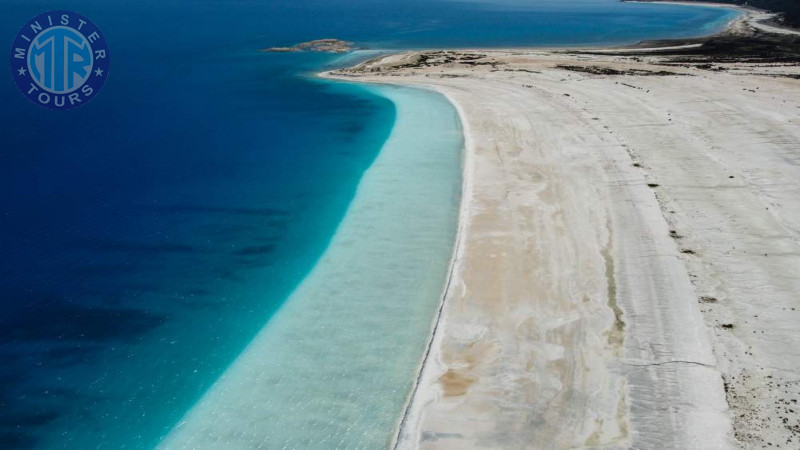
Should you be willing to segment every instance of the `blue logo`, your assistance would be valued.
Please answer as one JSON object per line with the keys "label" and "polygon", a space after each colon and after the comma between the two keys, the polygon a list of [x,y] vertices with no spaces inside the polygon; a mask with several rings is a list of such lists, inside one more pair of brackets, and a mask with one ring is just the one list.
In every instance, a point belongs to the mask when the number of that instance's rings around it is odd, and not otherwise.
{"label": "blue logo", "polygon": [[58,110],[72,109],[83,105],[96,96],[106,81],[110,63],[108,46],[105,38],[98,27],[86,17],[72,11],[61,10],[45,12],[30,20],[20,31],[14,40],[11,51],[11,71],[18,88],[31,102],[46,108]]}

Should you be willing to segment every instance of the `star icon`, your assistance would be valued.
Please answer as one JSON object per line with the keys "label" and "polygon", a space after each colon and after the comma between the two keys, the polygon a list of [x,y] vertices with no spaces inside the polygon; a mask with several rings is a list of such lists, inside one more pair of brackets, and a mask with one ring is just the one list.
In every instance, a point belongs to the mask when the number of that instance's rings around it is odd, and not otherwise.
{"label": "star icon", "polygon": [[25,68],[20,67],[18,70],[18,74],[21,76],[24,76],[27,72]]}
{"label": "star icon", "polygon": [[98,68],[94,71],[97,77],[98,76],[102,76],[103,74],[103,70],[99,68]]}

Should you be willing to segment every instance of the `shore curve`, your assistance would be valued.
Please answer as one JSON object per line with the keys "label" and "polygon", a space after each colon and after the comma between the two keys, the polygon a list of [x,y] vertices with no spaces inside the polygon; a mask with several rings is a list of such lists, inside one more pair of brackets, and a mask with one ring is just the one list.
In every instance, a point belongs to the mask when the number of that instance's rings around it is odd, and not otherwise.
{"label": "shore curve", "polygon": [[[793,342],[798,317],[775,315],[790,304],[799,287],[787,275],[800,267],[796,232],[785,228],[800,209],[796,202],[772,190],[765,178],[753,176],[757,167],[768,167],[793,192],[799,189],[794,165],[779,162],[779,155],[793,155],[800,131],[791,118],[798,99],[797,66],[731,63],[711,72],[703,64],[664,65],[664,55],[634,56],[524,50],[411,52],[389,56],[334,74],[349,80],[436,88],[457,105],[472,142],[466,149],[474,164],[465,169],[463,242],[433,344],[398,439],[397,448],[754,448],[770,442],[791,442],[795,432],[779,424],[783,413],[773,407],[775,393],[753,395],[753,380],[779,379],[781,387],[797,376],[798,358],[782,361],[756,337],[761,330],[742,309],[754,308],[770,317],[773,341]],[[785,236],[780,276],[772,263],[729,253],[738,242],[709,224],[747,234],[747,242],[770,246],[771,236]],[[752,288],[735,277],[746,266],[756,277],[756,284],[776,305],[754,302]],[[725,135],[760,136],[762,128],[775,136],[745,150]],[[726,196],[733,187],[744,189],[742,198]],[[746,215],[736,202],[751,203]],[[784,344],[780,353],[794,355]]]}

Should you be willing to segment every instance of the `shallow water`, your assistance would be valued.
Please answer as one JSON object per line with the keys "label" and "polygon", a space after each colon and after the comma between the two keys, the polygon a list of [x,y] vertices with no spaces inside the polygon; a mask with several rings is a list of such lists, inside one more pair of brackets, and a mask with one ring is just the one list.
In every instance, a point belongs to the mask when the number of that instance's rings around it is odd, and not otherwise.
{"label": "shallow water", "polygon": [[[0,22],[9,42],[23,22],[47,9],[70,8],[87,15],[102,28],[112,51],[111,76],[99,96],[86,106],[66,113],[43,110],[23,99],[11,82],[0,85],[0,115],[3,125],[0,172],[4,194],[0,199],[0,272],[3,284],[0,299],[0,448],[151,448],[182,418],[255,337],[296,322],[294,333],[308,333],[298,314],[303,310],[299,292],[286,301],[329,245],[365,173],[379,153],[397,118],[394,103],[377,91],[354,85],[316,81],[307,76],[341,59],[327,54],[263,54],[257,49],[324,37],[348,38],[373,49],[449,46],[559,45],[619,42],[707,33],[732,18],[731,12],[709,8],[619,3],[613,0],[539,1],[358,0],[337,2],[317,0],[146,1],[96,0],[4,0]],[[390,415],[404,399],[424,334],[409,336],[391,326],[395,318],[378,310],[360,329],[347,328],[354,338],[385,329],[408,352],[395,367],[386,366],[385,358],[366,354],[358,370],[389,371],[394,395],[381,398],[379,420],[362,431],[373,438],[387,434]],[[431,268],[446,265],[454,223],[448,206],[427,213],[440,230],[431,230]],[[415,299],[413,323],[423,328],[430,326],[433,285],[444,281],[441,269],[431,269],[429,278],[416,280],[427,289]],[[291,347],[278,342],[260,350],[286,358]],[[399,266],[413,261],[416,251],[391,254]],[[349,316],[332,314],[329,321],[313,326],[339,327]],[[341,273],[355,280],[366,280],[375,273],[367,266],[362,273]],[[306,420],[300,413],[293,418],[276,416],[276,425]],[[262,388],[260,396],[282,395],[282,389]],[[414,103],[441,101],[421,93]],[[441,126],[450,137],[457,128],[455,122]],[[331,344],[331,356],[350,354]],[[415,220],[420,211],[411,211],[402,219]]]}
{"label": "shallow water", "polygon": [[439,305],[454,244],[461,185],[459,163],[463,144],[457,114],[446,98],[432,92],[407,88],[379,87],[374,92],[395,102],[398,116],[392,133],[372,167],[364,174],[357,193],[324,256],[270,322],[165,443],[166,448],[200,448],[221,445],[228,448],[386,448],[428,342],[432,322]]}

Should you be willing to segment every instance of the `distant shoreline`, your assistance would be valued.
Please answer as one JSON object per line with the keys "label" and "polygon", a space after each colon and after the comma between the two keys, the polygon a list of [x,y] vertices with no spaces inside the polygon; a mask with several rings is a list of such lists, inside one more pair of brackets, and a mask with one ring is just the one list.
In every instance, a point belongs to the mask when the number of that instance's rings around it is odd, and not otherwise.
{"label": "distant shoreline", "polygon": [[782,24],[776,23],[774,19],[784,13],[779,11],[770,11],[748,5],[741,5],[729,3],[711,2],[698,1],[698,2],[675,0],[619,0],[624,3],[656,3],[692,6],[705,6],[730,9],[740,11],[747,16],[742,19],[750,26],[761,31],[783,34],[795,34],[800,35],[800,30]]}

